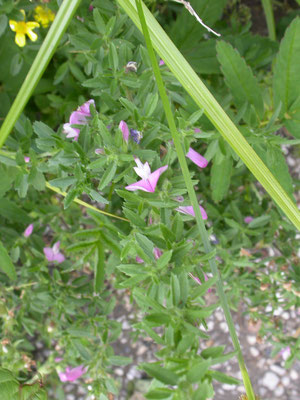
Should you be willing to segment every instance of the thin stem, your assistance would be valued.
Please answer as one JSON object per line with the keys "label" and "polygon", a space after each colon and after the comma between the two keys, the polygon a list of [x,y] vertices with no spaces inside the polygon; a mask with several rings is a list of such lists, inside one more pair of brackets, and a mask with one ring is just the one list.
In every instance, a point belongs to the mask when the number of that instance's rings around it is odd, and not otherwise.
{"label": "thin stem", "polygon": [[271,0],[261,0],[265,15],[267,24],[268,32],[270,39],[275,41],[276,39],[276,32],[275,28],[274,15],[273,11],[272,4]]}
{"label": "thin stem", "polygon": [[19,117],[26,105],[35,88],[44,72],[52,57],[75,12],[81,1],[82,0],[64,0],[60,7],[58,12],[36,57],[11,107],[7,116],[6,117],[0,130],[0,148],[1,148],[14,126]]}
{"label": "thin stem", "polygon": [[[111,217],[124,221],[129,222],[129,220],[125,218],[107,212],[99,209],[77,198],[76,197],[73,201],[76,203],[81,205],[92,210],[107,216]],[[66,197],[67,193],[62,191],[59,189],[46,182],[46,187],[51,190],[65,197]]]}
{"label": "thin stem", "polygon": [[[203,220],[188,168],[185,156],[178,132],[177,131],[175,122],[159,68],[152,44],[150,36],[144,15],[141,0],[135,0],[144,36],[151,61],[158,88],[162,101],[169,126],[177,154],[180,165],[188,192],[189,197],[193,207],[200,236],[202,240],[204,247],[206,253],[210,253],[212,250],[209,240],[207,231]],[[209,262],[213,275],[217,278],[216,284],[217,290],[224,313],[235,350],[237,351],[237,356],[244,383],[245,389],[249,400],[255,400],[255,396],[242,354],[239,342],[231,315],[220,274],[217,267],[215,259],[210,259]]]}

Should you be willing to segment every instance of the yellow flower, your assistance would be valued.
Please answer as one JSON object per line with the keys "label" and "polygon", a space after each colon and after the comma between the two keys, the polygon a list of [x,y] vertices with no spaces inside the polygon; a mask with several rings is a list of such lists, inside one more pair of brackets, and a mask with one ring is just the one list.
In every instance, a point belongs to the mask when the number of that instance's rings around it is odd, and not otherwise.
{"label": "yellow flower", "polygon": [[48,8],[45,8],[41,6],[37,6],[35,9],[35,13],[34,17],[36,21],[37,21],[41,24],[43,28],[47,28],[49,25],[49,23],[53,21],[55,17],[55,13],[51,12],[53,11]]}
{"label": "yellow flower", "polygon": [[18,21],[10,20],[9,23],[10,27],[13,32],[16,32],[15,40],[16,44],[20,47],[24,47],[26,43],[26,34],[30,39],[32,41],[36,41],[38,37],[36,33],[32,30],[40,26],[39,23],[31,21],[27,22],[25,22],[25,12],[24,10],[20,10],[24,17],[24,21]]}

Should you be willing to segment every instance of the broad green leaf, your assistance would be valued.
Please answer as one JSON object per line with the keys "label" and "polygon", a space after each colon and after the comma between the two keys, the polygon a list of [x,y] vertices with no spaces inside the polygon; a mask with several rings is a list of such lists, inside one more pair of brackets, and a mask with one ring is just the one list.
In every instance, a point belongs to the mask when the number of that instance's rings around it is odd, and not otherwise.
{"label": "broad green leaf", "polygon": [[1,14],[3,15],[0,15],[0,36],[2,36],[2,35],[5,31],[7,26],[8,20],[7,16],[5,14]]}
{"label": "broad green leaf", "polygon": [[195,383],[201,381],[206,372],[210,366],[211,364],[210,359],[206,360],[202,360],[195,362],[195,364],[191,367],[190,367],[188,372],[187,375],[187,380],[192,383]]}
{"label": "broad green leaf", "polygon": [[101,32],[102,36],[105,32],[105,24],[103,19],[98,8],[95,7],[93,11],[93,16],[96,27],[100,34]]}
{"label": "broad green leaf", "polygon": [[283,105],[282,107],[281,115],[288,113],[292,105],[298,97],[300,92],[300,76],[299,72],[300,58],[300,18],[296,17],[292,22],[287,29],[280,45],[279,52],[277,56],[274,71],[273,85],[274,91],[274,103],[275,109],[281,101]]}
{"label": "broad green leaf", "polygon": [[101,190],[103,189],[111,182],[115,175],[117,167],[117,163],[116,162],[112,162],[107,168],[102,176],[102,178],[99,185],[99,190]]}
{"label": "broad green leaf", "polygon": [[165,388],[155,388],[157,389],[150,390],[145,396],[145,398],[149,400],[170,399],[170,396],[174,393],[172,390]]}
{"label": "broad green leaf", "polygon": [[141,368],[147,372],[147,374],[156,379],[166,384],[175,385],[179,382],[179,377],[173,372],[165,368],[161,367],[157,364],[149,364],[141,363]]}
{"label": "broad green leaf", "polygon": [[236,105],[239,109],[246,101],[255,108],[256,112],[260,119],[262,119],[264,112],[264,106],[261,91],[257,81],[251,69],[240,55],[237,50],[233,48],[230,44],[223,41],[219,41],[216,46],[218,59],[221,65],[221,68],[225,78],[225,82],[231,91],[235,100]]}
{"label": "broad green leaf", "polygon": [[149,258],[150,260],[154,260],[154,256],[153,251],[154,247],[152,242],[145,236],[139,233],[136,233],[135,238],[136,236],[136,240],[139,246],[143,251]]}
{"label": "broad green leaf", "polygon": [[227,194],[229,188],[231,176],[232,166],[232,157],[225,157],[218,163],[216,157],[211,170],[210,186],[212,190],[212,197],[215,202],[221,201]]}
{"label": "broad green leaf", "polygon": [[9,220],[21,224],[29,224],[31,221],[31,219],[23,209],[19,208],[15,203],[5,198],[1,198],[0,201],[0,215]]}
{"label": "broad green leaf", "polygon": [[227,375],[219,371],[209,371],[209,372],[212,377],[220,382],[229,384],[233,385],[237,385],[241,383],[241,381],[240,380],[233,377]]}
{"label": "broad green leaf", "polygon": [[3,245],[1,241],[0,243],[0,268],[7,274],[10,279],[15,280],[17,277],[16,273],[15,268],[11,260],[7,251]]}

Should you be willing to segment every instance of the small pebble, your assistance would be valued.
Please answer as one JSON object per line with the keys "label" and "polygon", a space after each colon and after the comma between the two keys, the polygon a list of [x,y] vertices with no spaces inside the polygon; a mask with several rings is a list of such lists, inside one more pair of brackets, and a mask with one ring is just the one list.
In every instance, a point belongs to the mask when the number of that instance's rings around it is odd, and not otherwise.
{"label": "small pebble", "polygon": [[224,384],[223,383],[222,388],[227,391],[232,391],[233,387],[232,385],[228,384]]}
{"label": "small pebble", "polygon": [[209,331],[213,330],[214,326],[214,325],[213,321],[209,321],[207,324],[208,329]]}
{"label": "small pebble", "polygon": [[282,396],[282,395],[284,392],[284,388],[282,386],[278,386],[276,390],[275,389],[274,393],[277,397]]}
{"label": "small pebble", "polygon": [[123,376],[124,372],[121,368],[117,368],[116,367],[115,372],[118,376]]}
{"label": "small pebble", "polygon": [[273,391],[277,386],[279,382],[279,377],[278,379],[277,375],[272,372],[268,372],[264,375],[263,379],[262,384],[270,390]]}
{"label": "small pebble", "polygon": [[276,365],[272,365],[270,368],[272,371],[281,376],[285,375],[286,371],[286,370]]}
{"label": "small pebble", "polygon": [[219,321],[223,321],[224,319],[223,314],[219,311],[218,310],[215,314],[216,319]]}
{"label": "small pebble", "polygon": [[282,384],[287,387],[289,386],[290,382],[290,378],[286,376],[287,377],[283,377],[282,380]]}
{"label": "small pebble", "polygon": [[293,370],[290,371],[290,376],[292,380],[297,380],[298,379],[298,375],[297,371]]}
{"label": "small pebble", "polygon": [[74,390],[74,385],[70,384],[67,384],[65,387],[65,391],[68,392],[70,392]]}
{"label": "small pebble", "polygon": [[251,347],[250,350],[250,352],[253,357],[257,357],[259,355],[259,351],[254,347]]}
{"label": "small pebble", "polygon": [[282,318],[286,320],[290,319],[290,314],[288,312],[284,312],[282,315]]}
{"label": "small pebble", "polygon": [[254,345],[256,342],[256,337],[254,336],[247,336],[247,340],[250,345]]}
{"label": "small pebble", "polygon": [[226,322],[221,322],[220,324],[220,328],[226,333],[229,331],[228,326]]}

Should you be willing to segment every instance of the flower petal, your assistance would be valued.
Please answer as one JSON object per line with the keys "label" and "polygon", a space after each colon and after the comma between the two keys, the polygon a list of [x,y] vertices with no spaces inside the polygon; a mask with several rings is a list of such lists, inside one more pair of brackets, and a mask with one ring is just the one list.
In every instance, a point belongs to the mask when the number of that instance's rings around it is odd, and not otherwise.
{"label": "flower petal", "polygon": [[38,35],[34,32],[32,30],[28,29],[27,32],[26,32],[31,41],[33,41],[33,42],[37,40],[38,39]]}
{"label": "flower petal", "polygon": [[71,370],[68,366],[66,370],[67,380],[71,382],[76,380],[82,376],[86,371],[86,370],[83,365],[79,365],[81,366],[76,367],[72,369]]}
{"label": "flower petal", "polygon": [[26,43],[26,41],[25,34],[21,33],[18,33],[17,31],[15,38],[15,43],[20,47],[24,47]]}
{"label": "flower petal", "polygon": [[92,99],[91,99],[89,100],[79,107],[77,111],[87,116],[91,116],[90,109],[90,105],[93,105],[95,109],[95,101]]}
{"label": "flower petal", "polygon": [[58,252],[60,253],[55,254],[53,258],[53,261],[57,261],[59,263],[63,263],[61,262],[65,261],[65,257],[62,253]]}
{"label": "flower petal", "polygon": [[63,126],[63,132],[68,135],[65,137],[70,138],[75,138],[75,141],[78,137],[80,132],[79,129],[75,128],[72,127],[70,123],[65,123]]}
{"label": "flower petal", "polygon": [[18,22],[17,22],[13,20],[9,20],[9,24],[10,28],[13,32],[16,32]]}
{"label": "flower petal", "polygon": [[33,224],[31,224],[25,229],[24,233],[24,237],[28,237],[32,234],[33,230]]}
{"label": "flower petal", "polygon": [[150,174],[149,178],[148,179],[153,190],[152,191],[154,192],[159,178],[162,173],[168,169],[168,165],[161,167],[157,169],[157,170]]}
{"label": "flower petal", "polygon": [[54,260],[54,257],[55,255],[52,248],[47,247],[43,249],[43,251],[48,261],[50,261],[50,262]]}
{"label": "flower petal", "polygon": [[[176,209],[176,210],[184,214],[190,215],[195,217],[195,213],[193,207],[191,206],[181,206],[177,208]],[[199,206],[203,220],[207,220],[207,215],[203,207],[199,205]]]}
{"label": "flower petal", "polygon": [[119,128],[122,132],[123,138],[126,143],[128,143],[129,137],[129,130],[128,126],[125,121],[121,120],[119,124]]}
{"label": "flower petal", "polygon": [[70,124],[81,124],[79,125],[85,124],[87,123],[86,116],[82,112],[78,111],[75,111],[71,113],[69,121]]}
{"label": "flower petal", "polygon": [[141,190],[147,192],[154,192],[154,191],[149,181],[150,180],[145,180],[143,179],[135,183],[129,185],[124,188],[128,190],[130,191],[132,191]]}
{"label": "flower petal", "polygon": [[205,168],[207,166],[208,162],[204,157],[197,152],[191,148],[189,148],[189,150],[186,156],[188,158],[193,162],[199,167],[201,168]]}
{"label": "flower petal", "polygon": [[30,22],[26,22],[26,25],[27,29],[31,30],[36,28],[40,27],[40,24],[38,22],[28,21]]}

